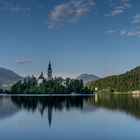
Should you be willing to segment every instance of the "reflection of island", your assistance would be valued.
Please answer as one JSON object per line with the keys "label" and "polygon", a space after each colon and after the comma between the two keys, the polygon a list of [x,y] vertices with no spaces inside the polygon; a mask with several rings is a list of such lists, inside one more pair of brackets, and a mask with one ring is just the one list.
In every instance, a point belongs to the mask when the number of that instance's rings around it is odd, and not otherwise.
{"label": "reflection of island", "polygon": [[102,107],[113,110],[119,110],[130,114],[140,119],[140,98],[131,96],[123,95],[108,95],[104,96],[100,95],[95,95],[97,96],[85,96],[87,97],[79,96],[53,96],[46,97],[40,96],[41,97],[33,96],[35,97],[25,96],[20,96],[4,97],[0,97],[0,119],[10,117],[18,112],[19,110],[24,108],[25,109],[30,112],[34,112],[39,111],[43,118],[46,111],[48,114],[48,121],[50,128],[52,122],[53,112],[56,111],[70,110],[74,108],[80,109],[83,113],[86,112],[92,112],[96,111],[99,107]]}
{"label": "reflection of island", "polygon": [[10,97],[0,97],[0,119],[4,119],[12,116],[18,112],[19,110],[19,108],[12,102]]}
{"label": "reflection of island", "polygon": [[34,111],[39,111],[42,116],[43,116],[45,111],[47,110],[48,112],[48,118],[49,126],[51,126],[52,118],[52,114],[53,110],[63,111],[61,110],[65,109],[70,110],[72,108],[77,108],[82,110],[83,109],[84,101],[88,99],[86,98],[90,98],[89,97],[71,96],[65,97],[67,96],[55,97],[57,96],[53,97],[52,96],[50,97],[34,97],[36,96],[32,97],[26,96],[27,97],[23,96],[25,97],[17,96],[13,96],[12,98],[11,96],[11,100],[20,108],[23,108],[29,111],[36,112]]}
{"label": "reflection of island", "polygon": [[54,111],[60,111],[60,112],[66,109],[66,110],[70,110],[74,108],[80,109],[83,113],[86,112],[92,112],[96,111],[99,107],[102,107],[113,110],[119,110],[130,114],[140,119],[140,98],[131,96],[123,95],[108,95],[104,96],[100,95],[96,95],[96,96],[87,97],[75,96],[54,96],[46,97],[41,96],[39,97],[33,96],[35,97],[23,96],[1,97],[0,98],[0,119],[2,119],[13,116],[15,114],[21,110],[19,109],[23,109],[23,108],[30,112],[34,112],[39,111],[43,118],[46,111],[48,114],[48,120],[49,126],[51,126],[53,114]]}

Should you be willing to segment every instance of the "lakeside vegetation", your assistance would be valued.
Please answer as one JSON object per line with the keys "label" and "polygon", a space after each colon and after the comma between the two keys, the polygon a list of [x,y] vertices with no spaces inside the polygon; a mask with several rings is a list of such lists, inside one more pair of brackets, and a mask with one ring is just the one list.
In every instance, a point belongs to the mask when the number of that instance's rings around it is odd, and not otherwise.
{"label": "lakeside vegetation", "polygon": [[15,94],[68,94],[75,93],[84,94],[88,94],[92,92],[86,87],[85,88],[82,80],[72,79],[68,78],[64,80],[61,78],[55,78],[51,80],[46,80],[44,79],[39,85],[36,77],[32,76],[33,77],[28,77],[23,80],[21,80],[12,86],[11,89],[10,93]]}
{"label": "lakeside vegetation", "polygon": [[140,67],[135,67],[137,68],[130,70],[132,71],[129,71],[124,74],[119,75],[111,76],[101,79],[99,79],[99,80],[87,83],[86,85],[88,88],[89,89],[93,91],[96,89],[94,88],[98,88],[98,91],[102,91],[115,92],[113,91],[118,92],[126,92],[131,91],[140,90]]}

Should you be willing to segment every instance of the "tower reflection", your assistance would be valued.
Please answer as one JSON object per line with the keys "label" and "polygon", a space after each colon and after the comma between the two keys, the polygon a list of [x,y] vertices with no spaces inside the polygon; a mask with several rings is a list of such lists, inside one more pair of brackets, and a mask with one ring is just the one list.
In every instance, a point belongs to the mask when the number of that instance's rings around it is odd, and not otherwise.
{"label": "tower reflection", "polygon": [[53,111],[62,111],[65,107],[68,111],[69,110],[73,108],[77,108],[82,110],[83,108],[84,101],[87,100],[88,97],[80,97],[72,96],[64,97],[66,96],[52,97],[36,97],[18,96],[16,96],[11,97],[12,102],[18,106],[19,108],[23,108],[30,112],[34,112],[39,111],[42,117],[44,117],[44,113],[47,112],[48,114],[48,124],[51,128],[53,113]]}

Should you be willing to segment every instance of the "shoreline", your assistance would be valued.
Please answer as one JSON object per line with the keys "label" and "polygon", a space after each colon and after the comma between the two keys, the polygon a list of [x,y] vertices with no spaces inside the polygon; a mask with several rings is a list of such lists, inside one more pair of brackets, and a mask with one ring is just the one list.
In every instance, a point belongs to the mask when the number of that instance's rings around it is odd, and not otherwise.
{"label": "shoreline", "polygon": [[116,92],[118,91],[114,92],[110,93],[112,92],[95,92],[95,94],[100,95],[109,95],[107,94],[114,95],[140,95],[140,91],[134,91],[122,92],[118,92],[120,91]]}
{"label": "shoreline", "polygon": [[36,97],[43,96],[41,97],[45,96],[43,97],[47,96],[45,97],[53,96],[51,97],[56,96],[94,96],[94,94],[0,94],[0,96],[25,96],[29,97],[27,96],[31,97],[36,96]]}

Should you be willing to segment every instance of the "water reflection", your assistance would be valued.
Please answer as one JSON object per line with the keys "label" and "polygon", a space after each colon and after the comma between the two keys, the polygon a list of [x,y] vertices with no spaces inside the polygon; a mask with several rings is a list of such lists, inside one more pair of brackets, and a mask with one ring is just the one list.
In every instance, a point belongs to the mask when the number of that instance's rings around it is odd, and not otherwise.
{"label": "water reflection", "polygon": [[132,115],[137,118],[140,119],[140,96],[138,95],[109,95],[103,96],[99,95],[95,95],[95,96],[88,99],[87,104],[88,102],[91,106],[92,105],[99,107],[102,107],[113,110],[119,110],[127,113]]}
{"label": "water reflection", "polygon": [[110,110],[119,110],[128,113],[137,118],[140,119],[140,97],[138,96],[116,95],[110,95],[102,96],[94,95],[96,96],[86,97],[76,96],[64,97],[66,96],[59,97],[51,97],[34,97],[20,96],[4,97],[0,97],[0,119],[10,117],[17,113],[21,110],[24,109],[30,112],[34,113],[38,111],[41,115],[43,117],[45,112],[47,112],[49,125],[51,127],[52,120],[53,114],[54,116],[53,111],[58,111],[60,112],[66,110],[70,110],[74,109],[81,110],[83,113],[92,112],[98,109],[99,108],[106,108]]}
{"label": "water reflection", "polygon": [[11,97],[0,97],[0,119],[5,119],[11,117],[20,111],[20,109],[11,101]]}
{"label": "water reflection", "polygon": [[55,97],[57,96],[45,97],[33,97],[25,96],[27,97],[21,96],[23,97],[19,96],[18,97],[13,96],[12,95],[11,100],[14,104],[20,108],[23,108],[29,111],[30,112],[34,112],[39,111],[42,116],[42,118],[44,113],[47,109],[48,113],[48,119],[49,125],[51,128],[52,118],[52,114],[53,110],[56,111],[56,110],[61,111],[64,109],[69,110],[73,108],[76,108],[82,110],[83,108],[84,102],[90,97],[78,96],[69,96],[67,97],[63,96]]}

